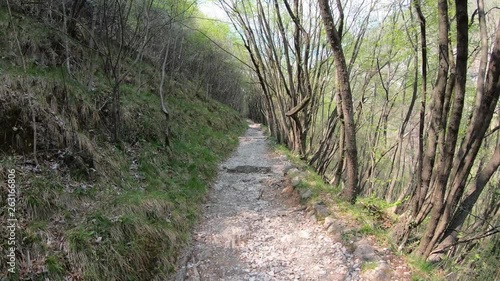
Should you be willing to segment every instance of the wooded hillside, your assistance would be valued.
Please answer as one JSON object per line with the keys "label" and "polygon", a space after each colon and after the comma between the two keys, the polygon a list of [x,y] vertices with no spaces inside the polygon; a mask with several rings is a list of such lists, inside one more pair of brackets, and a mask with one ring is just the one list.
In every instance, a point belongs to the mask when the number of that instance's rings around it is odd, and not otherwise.
{"label": "wooded hillside", "polygon": [[[298,154],[332,185],[341,187],[341,196],[354,204],[358,196],[378,198],[397,205],[398,224],[391,229],[399,250],[412,253],[433,262],[460,263],[475,268],[498,260],[499,256],[499,191],[500,139],[499,124],[500,26],[498,6],[492,1],[406,1],[387,2],[373,1],[327,1],[276,0],[268,1],[219,0],[219,4],[226,12],[244,44],[252,62],[255,80],[259,82],[261,93],[254,98],[260,103],[260,110],[250,112],[254,119],[264,119],[276,140]],[[461,278],[495,279],[499,271],[492,269],[468,275],[464,272]]]}

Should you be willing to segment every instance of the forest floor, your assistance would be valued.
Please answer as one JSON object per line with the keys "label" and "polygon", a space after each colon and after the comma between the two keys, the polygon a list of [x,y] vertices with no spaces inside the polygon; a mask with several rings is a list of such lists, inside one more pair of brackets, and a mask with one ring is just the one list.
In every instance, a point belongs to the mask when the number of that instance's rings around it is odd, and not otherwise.
{"label": "forest floor", "polygon": [[230,281],[249,280],[410,280],[410,274],[406,266],[386,249],[379,249],[362,240],[355,246],[345,246],[332,231],[328,231],[314,219],[300,203],[301,196],[296,192],[288,192],[294,189],[286,173],[292,166],[285,156],[272,151],[269,146],[269,142],[258,124],[251,124],[245,135],[240,138],[240,144],[237,150],[228,160],[221,164],[219,175],[211,190],[200,219],[200,223],[195,227],[191,245],[186,251],[175,280],[226,280]]}

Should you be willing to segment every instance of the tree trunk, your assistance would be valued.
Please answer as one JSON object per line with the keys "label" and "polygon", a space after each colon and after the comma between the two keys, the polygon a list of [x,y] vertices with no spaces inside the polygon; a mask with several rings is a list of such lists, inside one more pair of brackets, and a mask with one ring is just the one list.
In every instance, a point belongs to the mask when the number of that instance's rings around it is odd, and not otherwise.
{"label": "tree trunk", "polygon": [[448,225],[441,241],[434,251],[431,253],[434,255],[429,258],[432,260],[439,260],[451,247],[457,243],[458,239],[458,235],[466,219],[471,212],[474,205],[477,201],[480,195],[484,189],[487,183],[492,176],[500,167],[500,146],[497,146],[493,155],[486,165],[479,172],[476,177],[475,183],[463,200]]}
{"label": "tree trunk", "polygon": [[423,184],[423,172],[424,150],[425,123],[427,86],[427,66],[428,62],[427,55],[426,23],[426,21],[421,9],[420,0],[414,0],[413,4],[415,7],[420,28],[420,44],[422,60],[421,70],[422,74],[421,106],[419,114],[418,163],[416,169],[417,181],[416,186],[413,192],[411,206],[412,217],[416,217],[423,203],[423,200],[426,195],[422,190]]}
{"label": "tree trunk", "polygon": [[356,136],[354,120],[354,111],[352,98],[348,71],[341,43],[341,36],[335,27],[328,0],[319,0],[320,11],[325,27],[328,40],[332,48],[336,68],[337,86],[339,92],[342,99],[343,122],[344,132],[347,175],[346,184],[342,192],[342,197],[349,202],[354,203],[359,192],[358,183],[358,170],[357,159]]}
{"label": "tree trunk", "polygon": [[[436,181],[432,198],[432,207],[430,220],[422,240],[419,246],[418,252],[427,258],[434,246],[444,230],[444,228],[449,219],[449,210],[451,206],[447,206],[444,201],[452,163],[455,150],[462,113],[465,95],[466,76],[467,72],[468,40],[468,26],[467,3],[463,1],[456,0],[457,28],[457,41],[456,78],[454,93],[453,107],[446,132],[446,139],[443,139],[440,145],[441,154],[436,169]],[[444,100],[441,116],[442,123],[446,123],[447,109]],[[449,92],[451,97],[451,88],[447,92]]]}

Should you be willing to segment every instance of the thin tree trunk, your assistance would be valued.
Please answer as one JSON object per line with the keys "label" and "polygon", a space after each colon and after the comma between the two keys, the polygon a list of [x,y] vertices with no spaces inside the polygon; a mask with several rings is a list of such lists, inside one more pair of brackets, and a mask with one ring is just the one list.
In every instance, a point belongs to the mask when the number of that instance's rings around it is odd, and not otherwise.
{"label": "thin tree trunk", "polygon": [[164,49],[165,47],[164,57],[161,70],[161,78],[159,90],[161,105],[162,112],[164,113],[166,119],[165,120],[166,124],[165,135],[165,145],[166,147],[170,147],[170,141],[169,124],[170,114],[164,98],[164,88],[165,72],[165,68],[168,56],[169,51],[169,47],[165,45]]}
{"label": "thin tree trunk", "polygon": [[326,31],[329,42],[332,48],[336,68],[337,78],[337,84],[339,92],[342,98],[342,104],[344,136],[345,141],[346,161],[347,174],[346,185],[342,192],[342,197],[349,202],[354,203],[359,192],[358,183],[358,168],[357,159],[356,136],[354,120],[354,111],[348,71],[341,43],[341,36],[335,27],[328,0],[319,0],[320,11]]}
{"label": "thin tree trunk", "polygon": [[420,0],[412,0],[416,10],[420,27],[420,44],[422,60],[421,70],[422,74],[421,106],[419,116],[419,131],[418,154],[418,161],[416,175],[417,173],[417,182],[412,198],[411,216],[414,217],[418,214],[423,203],[423,198],[426,195],[423,190],[423,172],[424,150],[425,119],[426,110],[427,80],[427,65],[428,63],[427,54],[426,25],[425,18],[421,10]]}

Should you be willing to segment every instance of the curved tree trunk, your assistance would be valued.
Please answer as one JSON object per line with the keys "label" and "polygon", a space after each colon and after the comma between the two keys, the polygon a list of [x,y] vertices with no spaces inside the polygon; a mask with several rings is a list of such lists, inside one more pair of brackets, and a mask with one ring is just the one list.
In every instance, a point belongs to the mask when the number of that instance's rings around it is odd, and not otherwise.
{"label": "curved tree trunk", "polygon": [[350,84],[348,71],[341,43],[341,36],[334,25],[334,21],[332,15],[329,5],[328,0],[319,0],[319,5],[321,14],[329,42],[332,48],[336,69],[337,83],[337,87],[342,100],[343,123],[345,146],[346,167],[347,173],[346,184],[342,192],[342,197],[349,202],[354,203],[359,192],[358,181],[358,168],[357,159],[356,136],[354,120],[354,111]]}

